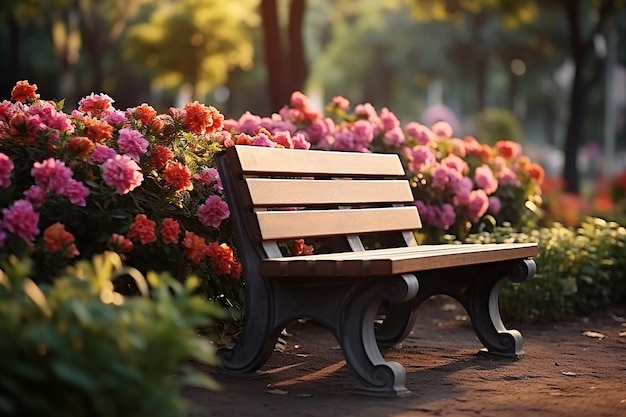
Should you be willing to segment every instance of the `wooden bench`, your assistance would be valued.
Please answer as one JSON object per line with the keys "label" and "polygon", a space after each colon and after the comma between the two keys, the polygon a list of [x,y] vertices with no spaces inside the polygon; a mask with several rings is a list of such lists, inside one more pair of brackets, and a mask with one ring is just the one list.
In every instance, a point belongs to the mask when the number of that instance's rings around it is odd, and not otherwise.
{"label": "wooden bench", "polygon": [[[223,348],[218,351],[222,369],[234,373],[246,373],[258,370],[271,355],[280,333],[288,323],[301,318],[312,318],[330,329],[338,341],[347,363],[360,382],[360,391],[374,395],[401,395],[407,393],[404,368],[398,363],[385,361],[380,349],[398,343],[410,333],[421,302],[436,294],[446,294],[458,300],[467,311],[476,334],[489,352],[507,355],[519,355],[522,348],[522,336],[515,330],[507,330],[501,320],[498,308],[498,291],[505,278],[519,283],[531,278],[537,269],[531,257],[537,254],[537,244],[433,245],[417,245],[413,233],[421,224],[412,193],[398,155],[281,149],[236,145],[217,155],[216,159],[235,227],[238,249],[242,261],[246,295],[244,327],[240,338],[234,347]],[[325,253],[287,257],[280,243],[300,238],[317,240]],[[385,248],[368,249],[361,238],[372,235],[385,244]],[[374,324],[385,300],[389,302],[383,324]]]}

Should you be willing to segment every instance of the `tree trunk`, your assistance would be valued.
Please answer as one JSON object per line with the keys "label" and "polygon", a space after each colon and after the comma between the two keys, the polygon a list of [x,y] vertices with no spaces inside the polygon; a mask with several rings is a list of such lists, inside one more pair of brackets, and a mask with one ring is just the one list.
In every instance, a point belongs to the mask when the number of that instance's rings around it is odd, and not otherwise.
{"label": "tree trunk", "polygon": [[581,66],[576,65],[576,69],[570,99],[570,113],[566,131],[566,136],[564,154],[565,157],[563,174],[565,182],[565,188],[566,192],[578,194],[580,190],[580,181],[577,162],[578,151],[582,142],[584,133],[584,120],[586,113],[588,94],[588,87],[583,79]]}
{"label": "tree trunk", "polygon": [[261,0],[261,13],[263,22],[265,59],[268,72],[268,79],[271,108],[276,111],[289,102],[290,95],[293,91],[302,89],[307,76],[307,68],[304,53],[302,34],[302,26],[306,4],[306,0],[291,0],[289,12],[289,21],[287,27],[287,42],[285,46],[278,17],[276,0]]}

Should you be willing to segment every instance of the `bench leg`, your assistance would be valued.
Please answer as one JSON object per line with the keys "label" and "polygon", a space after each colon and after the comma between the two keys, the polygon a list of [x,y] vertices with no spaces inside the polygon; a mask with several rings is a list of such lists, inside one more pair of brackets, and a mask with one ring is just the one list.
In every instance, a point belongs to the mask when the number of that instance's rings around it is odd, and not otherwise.
{"label": "bench leg", "polygon": [[419,273],[420,291],[411,302],[391,305],[383,323],[377,326],[376,337],[381,347],[390,347],[402,341],[413,329],[418,311],[423,302],[434,295],[447,295],[455,299],[466,309],[476,334],[489,353],[507,356],[517,356],[522,354],[523,339],[519,331],[506,329],[501,319],[498,304],[499,290],[507,278],[514,282],[523,282],[535,276],[536,268],[534,261],[521,259],[511,261],[423,272]]}
{"label": "bench leg", "polygon": [[375,396],[401,396],[409,393],[405,386],[405,370],[399,363],[385,361],[376,342],[374,323],[380,304],[386,298],[390,298],[395,301],[401,301],[415,295],[417,291],[417,281],[413,275],[398,277],[400,281],[393,287],[389,288],[388,284],[378,285],[374,283],[361,290],[359,294],[352,295],[346,305],[342,306],[335,328],[335,333],[341,347],[347,363],[362,384],[357,390],[358,393]]}

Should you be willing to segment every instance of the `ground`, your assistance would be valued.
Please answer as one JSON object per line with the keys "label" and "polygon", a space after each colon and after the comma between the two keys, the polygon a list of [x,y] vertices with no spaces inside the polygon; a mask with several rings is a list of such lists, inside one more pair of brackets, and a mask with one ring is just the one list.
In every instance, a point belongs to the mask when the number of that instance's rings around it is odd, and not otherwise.
{"label": "ground", "polygon": [[452,300],[439,298],[429,301],[420,311],[420,317],[413,332],[401,345],[385,354],[387,360],[400,362],[407,371],[406,386],[412,393],[402,398],[375,398],[354,394],[357,381],[344,362],[336,341],[330,332],[316,324],[308,322],[291,324],[288,328],[287,344],[283,352],[275,352],[259,372],[251,376],[233,376],[205,368],[222,386],[218,392],[187,388],[183,394],[194,406],[193,417],[218,416],[356,416],[360,417],[401,416],[460,416],[473,415],[498,417],[543,416],[557,417],[566,416],[611,417],[626,416],[626,310],[614,310],[559,322],[517,326],[524,336],[524,354],[518,359],[505,359],[477,353],[481,347],[462,308]]}

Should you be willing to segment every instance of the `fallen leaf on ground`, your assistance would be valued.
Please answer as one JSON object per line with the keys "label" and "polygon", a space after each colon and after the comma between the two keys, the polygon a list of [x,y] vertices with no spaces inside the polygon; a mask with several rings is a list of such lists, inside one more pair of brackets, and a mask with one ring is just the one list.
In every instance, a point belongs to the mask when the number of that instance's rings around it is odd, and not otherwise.
{"label": "fallen leaf on ground", "polygon": [[288,391],[279,389],[273,389],[271,390],[270,390],[265,391],[269,394],[279,395],[283,395],[288,394]]}
{"label": "fallen leaf on ground", "polygon": [[588,337],[601,339],[606,338],[606,335],[603,334],[598,332],[592,331],[587,331],[583,332],[583,335]]}
{"label": "fallen leaf on ground", "polygon": [[623,331],[619,333],[619,336],[622,337],[626,337],[626,331]]}
{"label": "fallen leaf on ground", "polygon": [[577,376],[577,374],[573,372],[563,372],[561,373],[565,376],[569,376],[573,377]]}

